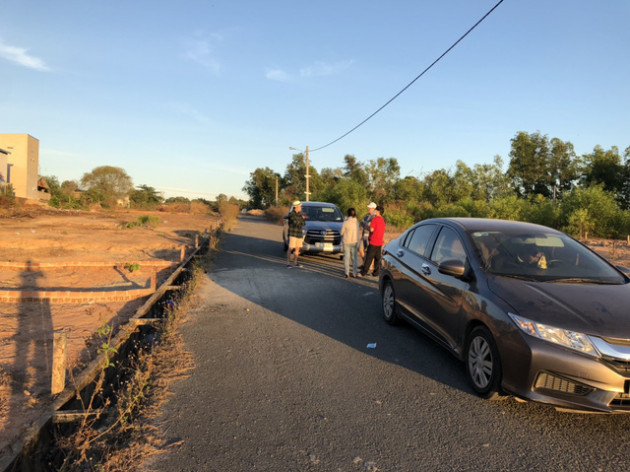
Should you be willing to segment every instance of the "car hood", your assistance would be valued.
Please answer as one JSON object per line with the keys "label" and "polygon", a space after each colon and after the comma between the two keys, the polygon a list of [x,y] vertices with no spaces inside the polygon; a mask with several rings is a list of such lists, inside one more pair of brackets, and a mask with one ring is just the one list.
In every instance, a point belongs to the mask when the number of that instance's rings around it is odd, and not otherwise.
{"label": "car hood", "polygon": [[307,220],[305,227],[308,230],[325,230],[329,229],[331,230],[340,231],[343,223],[339,222],[327,222],[323,221]]}
{"label": "car hood", "polygon": [[630,339],[630,284],[617,285],[578,284],[531,282],[504,277],[493,276],[488,281],[489,289],[512,307],[516,314],[544,324],[588,334],[609,337]]}

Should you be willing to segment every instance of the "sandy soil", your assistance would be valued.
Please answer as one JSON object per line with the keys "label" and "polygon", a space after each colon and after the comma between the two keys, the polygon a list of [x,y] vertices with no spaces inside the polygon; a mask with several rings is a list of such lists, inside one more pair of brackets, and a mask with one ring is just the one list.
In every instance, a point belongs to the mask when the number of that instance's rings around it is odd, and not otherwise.
{"label": "sandy soil", "polygon": [[[129,211],[99,212],[58,211],[39,208],[28,208],[17,210],[0,210],[0,262],[40,263],[170,261],[174,263],[173,268],[161,268],[158,273],[157,286],[167,278],[180,259],[182,246],[194,247],[195,236],[218,226],[219,218],[213,215]],[[106,324],[117,326],[124,323],[144,302],[147,297],[127,302],[94,302],[83,304],[58,304],[41,302],[0,302],[0,456],[4,446],[14,441],[51,403],[50,387],[52,358],[52,338],[54,330],[65,329],[68,335],[67,353],[70,366],[77,366],[88,361],[95,334],[100,327]],[[147,287],[154,270],[141,265],[138,270],[81,268],[77,267],[26,271],[0,267],[0,294],[5,290],[127,290]],[[128,223],[135,222],[144,214],[159,217],[159,223],[152,227],[125,227]]]}

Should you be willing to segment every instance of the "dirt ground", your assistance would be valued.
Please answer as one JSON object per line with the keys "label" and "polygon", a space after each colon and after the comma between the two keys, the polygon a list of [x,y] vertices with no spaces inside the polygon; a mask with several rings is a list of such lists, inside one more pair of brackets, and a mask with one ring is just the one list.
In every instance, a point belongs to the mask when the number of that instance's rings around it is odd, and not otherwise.
{"label": "dirt ground", "polygon": [[[173,266],[160,268],[157,277],[157,285],[166,280],[181,258],[181,247],[187,247],[188,253],[195,244],[195,236],[217,227],[220,219],[217,215],[132,211],[100,212],[68,211],[27,207],[22,209],[0,209],[0,262],[27,263],[52,263],[170,261]],[[39,301],[0,302],[0,457],[4,447],[14,441],[51,403],[50,389],[52,358],[52,338],[54,330],[65,329],[68,337],[68,365],[77,367],[90,360],[90,347],[99,328],[105,325],[117,326],[124,323],[145,301],[146,297],[124,302],[95,301],[81,304],[59,304]],[[87,290],[96,291],[129,290],[148,287],[154,270],[141,264],[132,271],[116,268],[85,268],[77,267],[22,270],[0,266],[0,296],[10,290]],[[148,215],[155,217],[151,226],[128,226]]]}

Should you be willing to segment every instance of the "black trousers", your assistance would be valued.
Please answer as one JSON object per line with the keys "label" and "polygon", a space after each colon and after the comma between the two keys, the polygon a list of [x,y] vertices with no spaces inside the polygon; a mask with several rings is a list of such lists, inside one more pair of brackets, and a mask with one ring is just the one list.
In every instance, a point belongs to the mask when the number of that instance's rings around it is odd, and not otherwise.
{"label": "black trousers", "polygon": [[361,275],[366,275],[371,265],[372,261],[374,261],[373,276],[379,276],[380,265],[382,253],[382,246],[378,246],[368,245],[365,257],[364,264],[361,270]]}

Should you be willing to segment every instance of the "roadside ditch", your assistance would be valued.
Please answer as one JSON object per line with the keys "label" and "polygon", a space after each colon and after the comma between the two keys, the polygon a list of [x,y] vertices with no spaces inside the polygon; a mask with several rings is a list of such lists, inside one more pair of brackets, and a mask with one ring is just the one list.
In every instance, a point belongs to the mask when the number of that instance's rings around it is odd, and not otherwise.
{"label": "roadside ditch", "polygon": [[99,347],[97,357],[86,366],[79,375],[70,378],[69,386],[54,398],[53,406],[32,425],[20,441],[11,446],[10,454],[0,459],[0,468],[3,472],[24,471],[34,472],[65,471],[90,471],[125,470],[142,458],[157,451],[161,447],[159,435],[152,432],[150,424],[137,420],[155,407],[167,396],[167,379],[181,375],[192,365],[186,354],[179,350],[176,328],[180,317],[190,303],[198,278],[204,271],[217,238],[211,235],[201,241],[199,245],[116,333],[106,326],[97,333]]}

